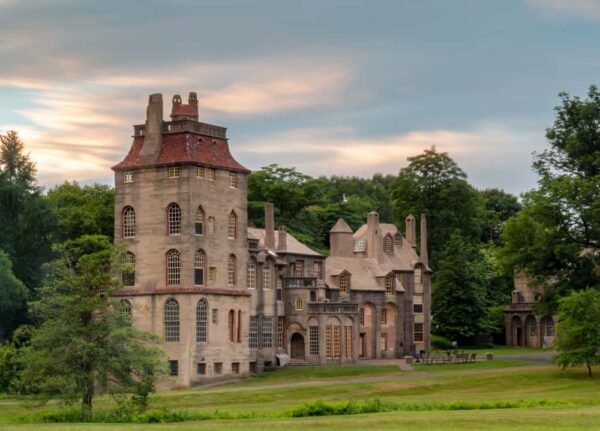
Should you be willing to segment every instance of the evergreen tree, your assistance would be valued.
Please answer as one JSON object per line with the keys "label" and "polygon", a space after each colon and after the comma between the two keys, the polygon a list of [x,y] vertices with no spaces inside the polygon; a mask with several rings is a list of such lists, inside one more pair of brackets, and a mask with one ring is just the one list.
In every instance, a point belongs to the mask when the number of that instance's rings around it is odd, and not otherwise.
{"label": "evergreen tree", "polygon": [[135,392],[141,399],[143,404],[156,379],[164,369],[166,359],[163,351],[153,345],[158,342],[157,336],[139,331],[131,325],[130,316],[125,313],[117,300],[110,294],[121,285],[116,276],[119,271],[122,254],[115,251],[109,238],[101,236],[84,236],[79,239],[66,242],[56,249],[60,258],[47,265],[47,277],[40,293],[41,299],[31,304],[35,324],[30,343],[23,350],[21,361],[24,370],[20,373],[19,386],[22,391],[50,398],[56,397],[70,403],[79,400],[87,417],[91,416],[93,399],[98,391],[116,395]]}
{"label": "evergreen tree", "polygon": [[2,344],[6,334],[10,334],[22,320],[22,316],[25,315],[26,303],[28,292],[26,286],[12,273],[12,263],[6,254],[0,249],[0,316],[2,316],[0,320],[0,344]]}

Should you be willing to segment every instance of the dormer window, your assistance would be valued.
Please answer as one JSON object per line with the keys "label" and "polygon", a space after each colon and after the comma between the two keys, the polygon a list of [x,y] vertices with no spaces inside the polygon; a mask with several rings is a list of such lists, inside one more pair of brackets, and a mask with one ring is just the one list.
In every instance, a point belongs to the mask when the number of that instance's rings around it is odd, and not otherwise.
{"label": "dormer window", "polygon": [[133,183],[134,181],[134,172],[132,171],[125,171],[124,174],[124,183]]}
{"label": "dormer window", "polygon": [[384,243],[383,248],[384,246],[384,252],[388,254],[393,254],[394,248],[393,240],[391,235],[387,234],[384,239]]}
{"label": "dormer window", "polygon": [[402,244],[402,236],[398,231],[394,236],[394,245],[397,246],[401,246]]}
{"label": "dormer window", "polygon": [[176,166],[172,167],[169,167],[168,170],[168,175],[169,179],[175,179],[180,177],[180,167]]}
{"label": "dormer window", "polygon": [[389,295],[393,295],[393,279],[392,275],[388,275],[385,279],[385,286],[386,294]]}
{"label": "dormer window", "polygon": [[354,252],[365,252],[366,250],[367,243],[365,239],[363,238],[361,238],[355,241]]}
{"label": "dormer window", "polygon": [[339,290],[341,294],[348,294],[350,285],[350,282],[349,275],[345,273],[339,276]]}

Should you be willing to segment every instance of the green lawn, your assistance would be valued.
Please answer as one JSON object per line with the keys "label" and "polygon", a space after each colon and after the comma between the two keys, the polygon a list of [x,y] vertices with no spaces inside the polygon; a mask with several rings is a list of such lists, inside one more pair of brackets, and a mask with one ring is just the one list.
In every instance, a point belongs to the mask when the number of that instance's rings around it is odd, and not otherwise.
{"label": "green lawn", "polygon": [[463,351],[467,353],[475,353],[478,355],[484,355],[487,353],[491,353],[495,355],[518,355],[538,353],[549,352],[553,352],[553,349],[544,349],[528,347],[521,347],[499,346],[495,346],[490,348],[459,348],[458,351]]}
{"label": "green lawn", "polygon": [[[0,430],[139,430],[146,429],[171,430],[286,429],[377,429],[437,429],[449,430],[480,429],[566,429],[573,430],[594,429],[600,421],[600,378],[587,379],[583,370],[560,371],[555,366],[533,365],[511,361],[494,361],[460,365],[423,366],[414,372],[402,372],[394,367],[300,368],[282,370],[232,385],[210,388],[162,392],[152,397],[151,409],[173,409],[187,412],[213,414],[217,410],[233,417],[252,416],[251,420],[226,419],[156,425],[138,424],[62,424],[18,423],[30,420],[43,412],[61,409],[59,405],[38,406],[11,399],[0,399]],[[346,416],[330,416],[314,418],[284,418],[287,411],[300,404],[320,400],[334,402],[354,401],[359,403],[375,398],[395,406],[393,411]],[[104,411],[114,407],[108,398],[99,398],[95,405],[96,411]],[[508,408],[488,408],[501,401],[511,403]],[[455,403],[462,403],[467,410],[453,410]],[[545,405],[550,406],[513,408],[519,405]]]}

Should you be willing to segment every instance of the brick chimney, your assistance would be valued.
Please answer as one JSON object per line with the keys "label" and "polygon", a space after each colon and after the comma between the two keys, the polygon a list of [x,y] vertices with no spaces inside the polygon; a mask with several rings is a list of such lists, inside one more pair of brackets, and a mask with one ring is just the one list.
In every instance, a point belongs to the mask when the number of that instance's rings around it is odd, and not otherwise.
{"label": "brick chimney", "polygon": [[285,226],[283,226],[283,225],[279,227],[278,234],[277,251],[285,251],[287,248],[287,234]]}
{"label": "brick chimney", "polygon": [[181,96],[177,94],[173,96],[172,105],[172,111],[170,115],[173,121],[184,120],[189,120],[198,121],[198,101],[197,96],[195,92],[190,92],[188,99],[188,104],[183,104],[182,101]]}
{"label": "brick chimney", "polygon": [[416,230],[415,217],[411,214],[409,214],[406,219],[406,239],[410,245],[414,248],[416,247]]}
{"label": "brick chimney", "polygon": [[143,145],[140,151],[139,161],[144,164],[155,162],[158,157],[162,143],[163,106],[162,94],[157,93],[149,96],[149,101],[147,109],[147,116],[145,124],[144,137]]}
{"label": "brick chimney", "polygon": [[266,249],[274,250],[275,248],[274,218],[274,211],[272,203],[265,203],[265,236],[264,241]]}
{"label": "brick chimney", "polygon": [[421,214],[420,227],[420,260],[424,265],[428,265],[428,251],[427,228],[427,220],[425,214]]}

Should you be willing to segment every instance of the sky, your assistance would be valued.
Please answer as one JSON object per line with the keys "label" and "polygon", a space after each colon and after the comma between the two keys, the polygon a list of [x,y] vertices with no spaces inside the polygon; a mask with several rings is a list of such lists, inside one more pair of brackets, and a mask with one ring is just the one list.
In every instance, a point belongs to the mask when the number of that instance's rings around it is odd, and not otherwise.
{"label": "sky", "polygon": [[590,84],[600,84],[600,0],[366,0],[274,1],[228,0],[148,0],[142,1],[0,0],[0,133],[17,129],[37,166],[39,182],[47,188],[66,181],[113,183],[111,167],[125,156],[131,144],[132,125],[143,123],[149,93],[163,93],[166,117],[173,94],[199,93],[200,121],[227,127],[231,150],[237,160],[252,170],[275,162],[311,175],[351,175],[396,174],[407,162],[407,158],[435,145],[438,151],[448,152],[468,174],[470,182],[478,188],[498,187],[517,194],[535,187],[537,178],[531,168],[532,154],[546,149],[545,129],[551,126],[561,90],[584,98]]}

